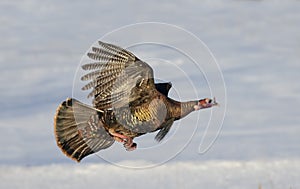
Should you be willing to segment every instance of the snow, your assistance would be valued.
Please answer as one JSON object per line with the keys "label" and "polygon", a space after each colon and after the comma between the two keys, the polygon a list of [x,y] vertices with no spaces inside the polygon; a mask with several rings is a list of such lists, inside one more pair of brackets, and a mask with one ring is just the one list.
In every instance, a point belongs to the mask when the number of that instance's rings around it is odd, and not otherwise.
{"label": "snow", "polygon": [[20,188],[24,189],[28,188],[32,189],[37,188],[63,188],[67,189],[98,188],[121,189],[134,188],[152,189],[169,188],[201,188],[218,189],[222,188],[241,189],[256,189],[260,186],[264,189],[268,188],[273,189],[278,188],[282,189],[299,188],[300,160],[282,160],[267,161],[262,160],[244,161],[204,161],[170,162],[156,167],[143,169],[126,168],[104,163],[97,164],[93,163],[89,164],[58,164],[38,166],[6,166],[2,165],[0,170],[0,188]]}

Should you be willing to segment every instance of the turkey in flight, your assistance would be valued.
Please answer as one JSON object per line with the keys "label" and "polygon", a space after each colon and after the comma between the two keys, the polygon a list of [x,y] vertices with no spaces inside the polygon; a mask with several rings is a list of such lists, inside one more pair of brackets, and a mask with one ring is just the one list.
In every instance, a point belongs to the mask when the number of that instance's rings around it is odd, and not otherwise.
{"label": "turkey in flight", "polygon": [[79,162],[85,157],[98,151],[110,147],[115,141],[123,143],[126,150],[131,151],[137,148],[137,144],[133,140],[134,138],[150,132],[159,131],[155,137],[156,141],[161,141],[166,135],[172,126],[173,122],[182,118],[194,111],[212,107],[218,104],[214,99],[207,98],[184,102],[177,101],[168,97],[168,92],[172,86],[171,83],[154,83],[153,69],[145,62],[141,60],[129,51],[115,45],[98,41],[99,46],[90,48],[92,49],[87,54],[91,62],[83,65],[82,69],[88,72],[80,78],[88,83],[81,90],[90,90],[88,97],[92,97],[93,101],[92,106],[84,104],[75,99],[69,98],[62,102],[57,109],[54,120],[55,134],[57,144],[67,156]]}

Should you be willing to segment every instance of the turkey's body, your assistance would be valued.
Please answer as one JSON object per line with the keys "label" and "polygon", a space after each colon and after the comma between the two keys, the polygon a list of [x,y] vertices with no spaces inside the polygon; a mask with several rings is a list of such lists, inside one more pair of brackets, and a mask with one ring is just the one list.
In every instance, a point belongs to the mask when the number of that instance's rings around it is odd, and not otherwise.
{"label": "turkey's body", "polygon": [[104,111],[105,113],[104,120],[107,130],[110,130],[132,138],[139,136],[146,133],[155,131],[161,127],[162,123],[166,121],[169,117],[168,111],[165,104],[166,98],[160,98],[161,95],[158,96],[158,98],[153,99],[151,102],[144,103],[138,106],[127,106],[110,110]]}
{"label": "turkey's body", "polygon": [[122,142],[127,150],[135,150],[136,144],[132,142],[134,138],[150,132],[159,131],[155,138],[159,141],[163,139],[170,129],[174,121],[179,119],[187,115],[191,112],[203,108],[207,108],[217,104],[211,100],[207,99],[185,102],[178,102],[168,97],[168,93],[171,87],[171,83],[154,83],[152,68],[146,63],[142,61],[130,52],[117,46],[99,41],[100,47],[93,47],[87,55],[93,62],[83,65],[83,69],[90,72],[83,76],[81,80],[90,82],[83,87],[82,90],[88,90],[92,89],[88,97],[93,97],[93,106],[88,106],[74,99],[67,99],[58,107],[55,118],[55,132],[56,140],[58,145],[66,155],[77,161],[79,161],[88,155],[111,146],[115,141]]}

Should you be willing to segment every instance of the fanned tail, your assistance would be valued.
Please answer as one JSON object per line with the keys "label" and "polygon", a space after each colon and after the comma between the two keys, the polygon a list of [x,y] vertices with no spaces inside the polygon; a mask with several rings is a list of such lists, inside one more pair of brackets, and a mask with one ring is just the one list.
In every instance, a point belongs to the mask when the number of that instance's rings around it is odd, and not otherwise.
{"label": "fanned tail", "polygon": [[103,124],[98,118],[102,116],[102,112],[93,108],[83,104],[76,100],[68,98],[67,100],[60,104],[57,110],[54,120],[55,135],[57,144],[61,149],[63,153],[74,160],[78,162],[82,159],[88,155],[96,152],[102,149],[107,148],[113,144],[114,140],[107,132],[103,126]]}

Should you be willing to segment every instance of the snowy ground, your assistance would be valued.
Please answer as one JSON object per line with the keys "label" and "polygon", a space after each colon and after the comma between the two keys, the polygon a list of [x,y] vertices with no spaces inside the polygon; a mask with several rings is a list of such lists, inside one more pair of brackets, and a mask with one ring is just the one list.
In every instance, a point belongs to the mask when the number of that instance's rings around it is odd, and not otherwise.
{"label": "snowy ground", "polygon": [[62,188],[66,189],[99,188],[115,189],[140,188],[146,189],[173,188],[183,188],[196,189],[200,188],[211,189],[229,188],[232,189],[258,189],[260,185],[264,189],[287,189],[300,187],[299,177],[300,173],[300,160],[275,160],[271,161],[217,161],[191,162],[175,162],[166,164],[152,168],[144,169],[135,169],[121,168],[113,165],[105,164],[77,164],[71,165],[61,164],[29,167],[23,166],[0,166],[0,188],[20,188],[24,189],[45,188]]}

